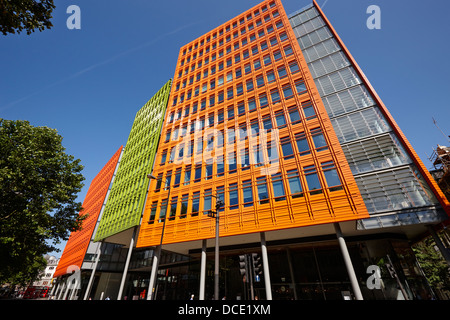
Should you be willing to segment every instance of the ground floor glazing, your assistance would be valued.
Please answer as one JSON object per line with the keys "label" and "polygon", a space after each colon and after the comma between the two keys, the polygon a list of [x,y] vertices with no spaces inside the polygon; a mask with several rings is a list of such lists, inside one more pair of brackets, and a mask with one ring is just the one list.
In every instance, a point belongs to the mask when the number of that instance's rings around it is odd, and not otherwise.
{"label": "ground floor glazing", "polygon": [[[333,300],[356,299],[338,242],[330,236],[300,240],[296,239],[267,242],[271,293],[274,300]],[[423,275],[408,241],[401,236],[395,235],[378,235],[370,239],[347,238],[347,246],[360,289],[365,300],[396,300],[411,299],[424,300],[436,298]],[[156,300],[189,300],[193,294],[198,300],[200,288],[200,264],[201,248],[184,255],[163,251],[155,290]],[[242,277],[240,270],[240,256],[256,253],[261,256],[261,243],[249,243],[245,245],[220,247],[219,290],[221,299],[234,300],[266,299],[265,274]],[[89,296],[93,299],[117,299],[127,250],[118,246],[104,246]],[[122,294],[122,299],[133,300],[146,299],[148,295],[153,249],[134,249]],[[214,247],[208,247],[207,252],[205,291],[205,299],[214,299]],[[81,278],[81,286],[73,297],[83,300],[92,270],[83,270]],[[375,274],[373,270],[379,268],[379,279]]]}

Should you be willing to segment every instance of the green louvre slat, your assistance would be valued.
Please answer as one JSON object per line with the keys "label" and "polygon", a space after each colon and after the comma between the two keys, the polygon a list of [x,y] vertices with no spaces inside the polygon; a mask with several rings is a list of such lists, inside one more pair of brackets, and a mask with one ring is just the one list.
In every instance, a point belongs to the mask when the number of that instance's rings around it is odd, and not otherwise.
{"label": "green louvre slat", "polygon": [[94,241],[100,241],[133,227],[139,225],[140,219],[144,204],[149,182],[147,175],[152,172],[153,165],[158,145],[165,113],[167,106],[172,80],[169,80],[137,113],[125,147],[123,155],[119,165],[118,171],[107,202],[104,212],[94,239]]}

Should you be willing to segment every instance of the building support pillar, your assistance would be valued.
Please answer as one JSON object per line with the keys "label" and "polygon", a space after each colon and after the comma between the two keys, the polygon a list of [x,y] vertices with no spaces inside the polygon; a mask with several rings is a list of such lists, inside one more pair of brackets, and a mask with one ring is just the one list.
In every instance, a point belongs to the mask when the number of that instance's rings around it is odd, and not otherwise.
{"label": "building support pillar", "polygon": [[117,300],[121,300],[122,296],[123,290],[125,283],[127,275],[129,264],[134,245],[134,240],[136,233],[136,227],[134,227],[133,234],[130,241],[129,248],[125,265],[122,277],[118,295]]}
{"label": "building support pillar", "polygon": [[293,285],[294,300],[298,300],[295,281],[294,271],[292,263],[291,252],[289,247],[286,248],[287,258],[290,272],[292,287]]}
{"label": "building support pillar", "polygon": [[103,242],[103,240],[99,245],[97,251],[96,259],[94,263],[93,269],[91,273],[90,277],[86,290],[83,300],[88,300],[89,295],[92,287],[95,274],[96,270],[99,260],[101,253],[101,249]]}
{"label": "building support pillar", "polygon": [[339,244],[344,260],[349,277],[353,291],[354,294],[357,300],[363,300],[363,298],[355,272],[352,263],[347,246],[340,227],[338,223],[334,223],[334,225],[337,237]]}
{"label": "building support pillar", "polygon": [[157,279],[157,274],[159,263],[160,256],[161,252],[161,245],[158,245],[155,249],[153,253],[153,257],[151,274],[149,284],[149,291],[147,296],[147,300],[153,300],[154,298],[154,294],[156,290],[156,283],[155,279]]}
{"label": "building support pillar", "polygon": [[199,296],[199,300],[205,300],[205,289],[206,269],[206,253],[207,241],[205,238],[202,242],[201,260],[200,271],[200,281]]}
{"label": "building support pillar", "polygon": [[436,232],[433,226],[429,225],[428,224],[427,228],[440,251],[447,264],[450,266],[450,251],[444,245],[442,241]]}
{"label": "building support pillar", "polygon": [[260,235],[261,239],[261,248],[263,264],[264,276],[265,281],[266,299],[268,300],[272,300],[272,295],[271,286],[270,275],[268,257],[266,243],[265,237],[265,233],[261,231]]}

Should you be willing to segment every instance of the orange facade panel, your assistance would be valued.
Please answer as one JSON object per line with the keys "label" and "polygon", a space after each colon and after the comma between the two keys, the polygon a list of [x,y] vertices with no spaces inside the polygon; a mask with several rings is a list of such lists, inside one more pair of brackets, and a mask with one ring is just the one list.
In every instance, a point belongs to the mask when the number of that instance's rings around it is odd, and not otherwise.
{"label": "orange facade panel", "polygon": [[91,182],[85,198],[83,202],[83,208],[80,214],[88,214],[88,216],[83,222],[81,230],[71,233],[55,272],[54,277],[57,277],[66,274],[69,267],[74,266],[81,268],[84,258],[90,242],[104,202],[105,198],[122,151],[123,146],[121,146]]}
{"label": "orange facade panel", "polygon": [[216,199],[221,199],[225,204],[220,210],[220,237],[307,226],[366,218],[368,213],[291,27],[280,1],[265,1],[181,48],[153,173],[156,178],[151,183],[137,243],[138,248],[159,244],[164,219],[167,218],[164,234],[164,244],[211,238],[215,236],[215,221],[206,214],[215,208]]}

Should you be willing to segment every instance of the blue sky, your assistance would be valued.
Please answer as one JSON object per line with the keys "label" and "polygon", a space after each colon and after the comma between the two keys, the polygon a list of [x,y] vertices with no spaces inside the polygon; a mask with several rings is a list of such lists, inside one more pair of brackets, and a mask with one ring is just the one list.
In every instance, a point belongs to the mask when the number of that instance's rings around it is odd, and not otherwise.
{"label": "blue sky", "polygon": [[[260,0],[167,0],[163,1],[147,0],[56,0],[52,29],[31,34],[0,36],[0,118],[29,120],[32,125],[53,127],[64,137],[63,144],[69,153],[80,159],[84,166],[85,186],[79,196],[79,201],[83,201],[91,181],[120,146],[125,145],[136,113],[173,75],[180,47],[257,4]],[[450,107],[447,95],[450,91],[450,61],[448,57],[450,49],[450,2],[445,0],[416,1],[396,0],[318,0],[328,18],[427,167],[432,167],[427,158],[437,144],[450,145],[446,138],[432,122],[433,116],[444,133],[449,134]],[[69,30],[66,26],[67,15],[66,10],[69,5],[78,5],[81,10],[81,30]],[[365,24],[369,16],[366,12],[368,5],[378,5],[381,10],[381,30],[369,30]],[[309,4],[312,0],[281,0],[288,15]]]}

